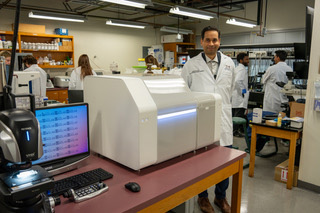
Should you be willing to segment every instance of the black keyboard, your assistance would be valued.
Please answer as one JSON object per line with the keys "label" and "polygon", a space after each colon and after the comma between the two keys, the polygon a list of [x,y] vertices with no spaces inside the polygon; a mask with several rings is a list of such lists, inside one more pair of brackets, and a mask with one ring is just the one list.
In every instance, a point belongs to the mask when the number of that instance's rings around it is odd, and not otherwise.
{"label": "black keyboard", "polygon": [[62,195],[62,194],[70,189],[78,189],[89,185],[97,182],[109,179],[113,177],[113,174],[110,173],[100,168],[93,170],[76,175],[63,179],[53,182],[55,183],[54,188],[51,192],[50,195]]}

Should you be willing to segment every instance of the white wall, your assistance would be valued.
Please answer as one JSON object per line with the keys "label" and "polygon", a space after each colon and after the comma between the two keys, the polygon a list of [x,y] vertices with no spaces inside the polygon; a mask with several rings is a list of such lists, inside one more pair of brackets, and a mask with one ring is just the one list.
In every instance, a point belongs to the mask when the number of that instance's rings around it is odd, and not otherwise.
{"label": "white wall", "polygon": [[306,104],[305,109],[303,135],[301,155],[299,173],[298,179],[304,182],[306,182],[320,187],[320,171],[319,167],[320,157],[320,131],[319,133],[320,125],[320,112],[315,112],[313,109],[315,90],[314,85],[314,81],[320,80],[320,40],[318,35],[320,34],[320,0],[315,0],[315,13],[313,26],[313,30],[311,52],[309,71],[308,87],[306,97]]}
{"label": "white wall", "polygon": [[[97,19],[91,19],[86,23],[78,23],[54,21],[47,20],[33,19],[27,18],[27,11],[21,11],[20,22],[21,23],[45,25],[47,34],[54,34],[53,32],[55,28],[67,28],[69,31],[69,35],[74,36],[75,63],[81,54],[88,54],[93,63],[91,64],[94,69],[99,68],[109,70],[109,65],[114,61],[118,63],[120,71],[125,71],[125,69],[133,66],[138,65],[138,58],[142,57],[142,46],[150,46],[156,44],[160,44],[160,34],[158,29],[149,28],[144,30],[120,27],[106,25],[105,20]],[[12,31],[12,23],[14,23],[14,11],[1,9],[0,12],[0,30],[5,30]],[[64,74],[65,70],[61,69],[50,69],[50,73],[52,76]]]}

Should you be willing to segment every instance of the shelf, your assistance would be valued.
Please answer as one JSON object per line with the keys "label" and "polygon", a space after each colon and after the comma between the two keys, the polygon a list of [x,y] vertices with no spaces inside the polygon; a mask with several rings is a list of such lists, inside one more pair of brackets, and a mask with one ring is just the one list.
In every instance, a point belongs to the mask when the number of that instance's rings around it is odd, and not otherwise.
{"label": "shelf", "polygon": [[4,31],[0,30],[0,34],[13,35],[13,32],[11,31]]}
{"label": "shelf", "polygon": [[[0,51],[10,51],[11,53],[12,49],[8,49],[0,48]],[[19,51],[19,49],[15,50],[18,51]]]}
{"label": "shelf", "polygon": [[184,46],[194,46],[197,44],[193,43],[186,43],[182,42],[178,42],[173,44]]}
{"label": "shelf", "polygon": [[[262,59],[263,60],[272,59],[275,57],[273,56],[266,56],[262,57],[256,56],[258,57],[249,57],[249,59]],[[295,59],[295,56],[287,56],[287,59]],[[237,59],[237,57],[230,57],[233,59]]]}
{"label": "shelf", "polygon": [[25,36],[32,37],[36,36],[37,37],[55,38],[64,38],[73,39],[73,36],[59,35],[48,34],[36,33],[25,33],[19,32],[20,36]]}
{"label": "shelf", "polygon": [[39,67],[44,68],[74,68],[74,65],[39,65]]}
{"label": "shelf", "polygon": [[73,50],[57,50],[59,51],[55,50],[41,50],[27,49],[22,49],[22,51],[27,52],[53,52],[57,53],[61,52],[59,53],[68,52],[73,52]]}
{"label": "shelf", "polygon": [[[22,42],[40,43],[51,43],[52,40],[57,39],[67,39],[62,41],[63,46],[61,46],[61,50],[44,50],[24,49],[17,49],[16,51],[20,53],[25,52],[27,52],[32,53],[35,58],[39,57],[43,57],[49,54],[52,54],[52,58],[56,61],[65,61],[67,57],[75,59],[74,58],[74,40],[73,36],[68,36],[51,34],[37,33],[32,33],[18,32],[17,36],[17,44],[18,42],[20,48],[22,47],[21,44],[22,40],[24,41]],[[74,68],[74,65],[39,65],[39,67],[44,68],[59,68],[63,69],[68,68]],[[13,35],[13,31],[8,31],[0,30],[0,35],[8,35],[8,39],[11,39]],[[12,49],[0,49],[1,52],[3,50],[12,51]],[[70,45],[72,49],[70,51]]]}
{"label": "shelf", "polygon": [[189,53],[187,52],[177,52],[177,55],[189,55]]}
{"label": "shelf", "polygon": [[294,43],[275,43],[271,44],[244,44],[226,45],[222,45],[221,44],[220,49],[246,49],[263,48],[272,48],[289,47],[294,47]]}

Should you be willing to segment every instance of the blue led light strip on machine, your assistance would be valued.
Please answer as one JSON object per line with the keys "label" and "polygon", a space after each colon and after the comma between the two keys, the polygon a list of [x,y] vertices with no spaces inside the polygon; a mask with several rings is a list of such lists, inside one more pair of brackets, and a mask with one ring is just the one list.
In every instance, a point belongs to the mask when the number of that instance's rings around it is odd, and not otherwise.
{"label": "blue led light strip on machine", "polygon": [[187,110],[171,113],[162,115],[158,115],[157,117],[159,121],[161,119],[168,118],[178,116],[192,113],[196,112],[196,109],[189,109],[191,110]]}
{"label": "blue led light strip on machine", "polygon": [[30,141],[30,136],[29,131],[26,131],[27,142],[28,141]]}

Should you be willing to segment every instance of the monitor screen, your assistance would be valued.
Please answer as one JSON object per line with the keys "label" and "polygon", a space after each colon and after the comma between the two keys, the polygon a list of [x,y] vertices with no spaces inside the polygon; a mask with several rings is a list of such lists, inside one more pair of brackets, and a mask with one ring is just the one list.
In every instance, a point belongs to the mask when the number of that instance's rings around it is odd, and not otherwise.
{"label": "monitor screen", "polygon": [[261,77],[256,77],[256,83],[261,83]]}
{"label": "monitor screen", "polygon": [[35,110],[36,117],[39,121],[43,145],[43,156],[38,160],[33,162],[33,164],[38,164],[51,173],[56,174],[68,171],[77,168],[78,163],[86,158],[90,155],[88,117],[88,103],[83,103],[81,104],[58,105],[51,107],[39,108]]}
{"label": "monitor screen", "polygon": [[83,102],[83,90],[68,90],[68,102],[71,103],[76,103]]}
{"label": "monitor screen", "polygon": [[295,79],[308,79],[308,77],[309,63],[307,62],[293,62],[293,70],[296,74]]}

